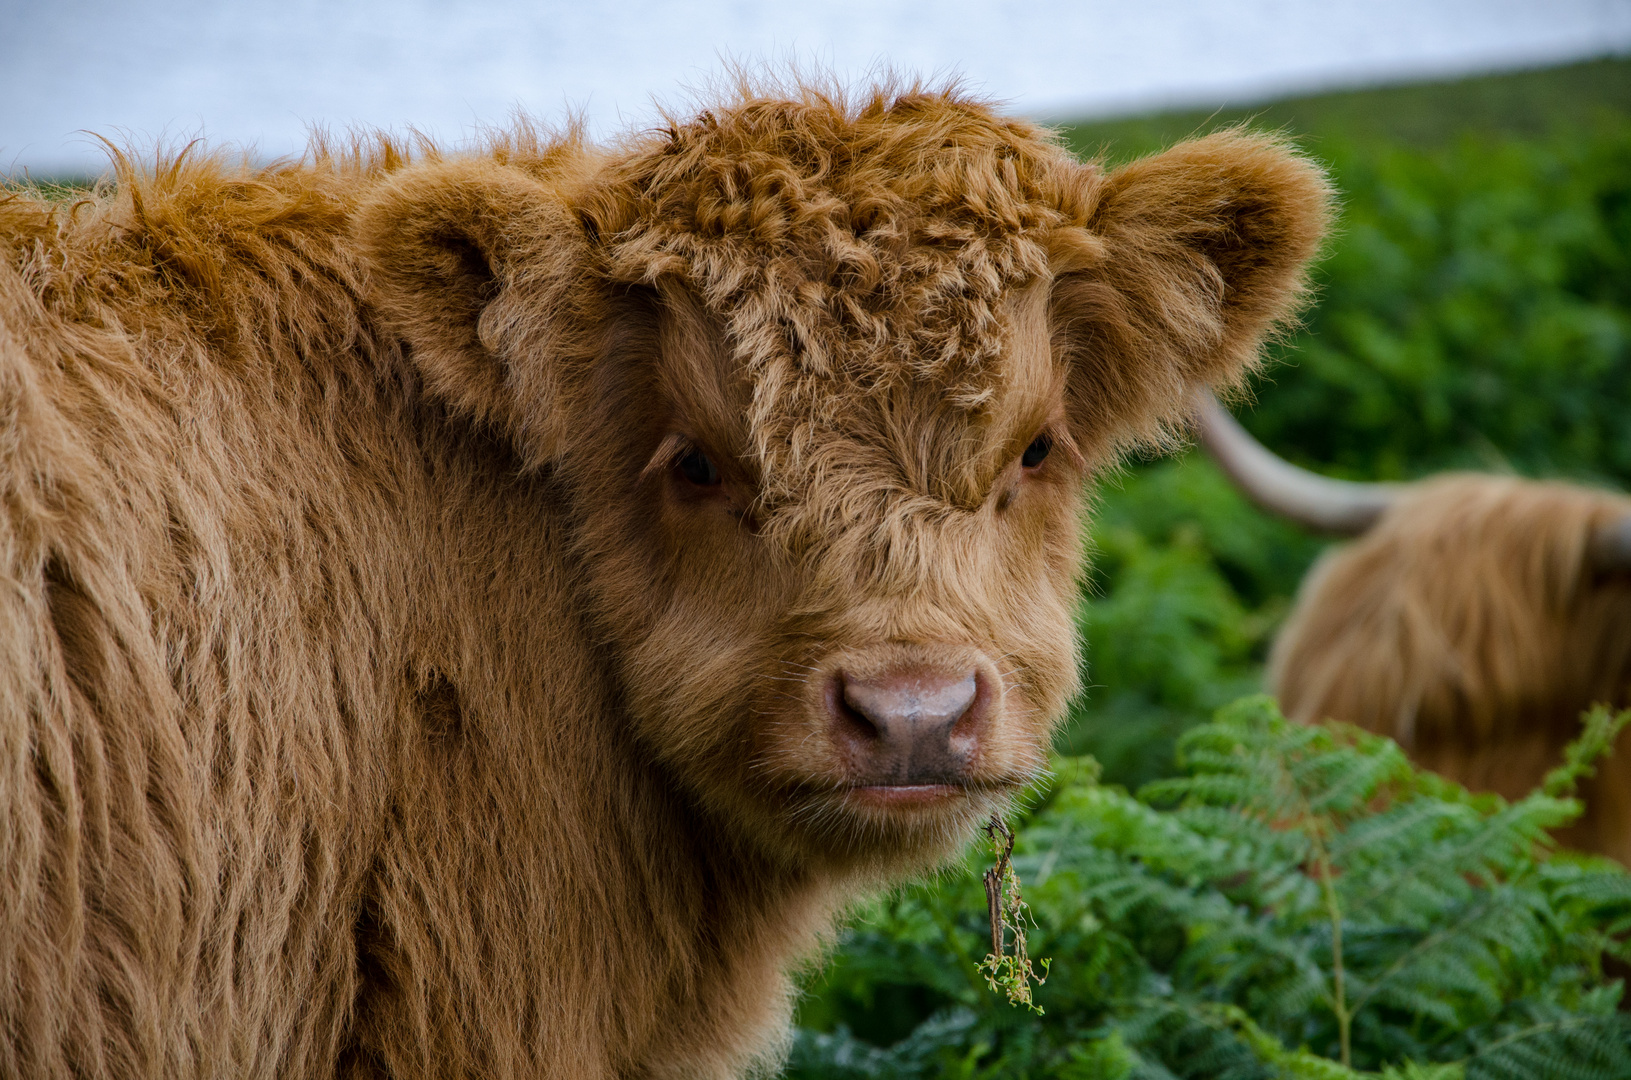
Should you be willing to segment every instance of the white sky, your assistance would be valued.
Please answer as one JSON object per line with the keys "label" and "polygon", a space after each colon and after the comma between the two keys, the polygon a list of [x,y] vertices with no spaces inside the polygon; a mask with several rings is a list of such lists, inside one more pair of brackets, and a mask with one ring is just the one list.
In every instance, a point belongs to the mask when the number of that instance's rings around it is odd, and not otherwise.
{"label": "white sky", "polygon": [[720,58],[810,61],[855,77],[881,62],[915,73],[961,73],[978,89],[1021,112],[1052,117],[1112,114],[1162,105],[1244,104],[1289,92],[1537,65],[1631,50],[1631,0],[993,0],[784,2],[623,0],[615,4],[583,0],[166,0],[0,0],[0,174],[26,168],[36,174],[101,171],[106,158],[82,128],[141,145],[194,138],[247,145],[268,156],[299,152],[309,124],[409,126],[456,140],[478,122],[503,122],[517,105],[546,120],[580,107],[600,133],[652,120],[654,98],[673,101],[720,69]]}

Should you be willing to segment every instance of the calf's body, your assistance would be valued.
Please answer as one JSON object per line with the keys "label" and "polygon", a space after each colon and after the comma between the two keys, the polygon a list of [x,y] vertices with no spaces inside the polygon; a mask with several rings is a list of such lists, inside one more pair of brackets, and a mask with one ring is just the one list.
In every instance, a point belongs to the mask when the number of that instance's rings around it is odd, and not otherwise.
{"label": "calf's body", "polygon": [[0,207],[0,1075],[33,1076],[731,1076],[775,1060],[787,1032],[789,972],[857,895],[943,860],[1035,773],[1076,676],[1071,620],[1086,476],[1127,444],[1161,439],[1193,388],[1238,380],[1267,329],[1292,306],[1324,221],[1326,193],[1318,173],[1270,141],[1222,135],[1111,174],[1073,160],[1036,129],[947,94],[875,91],[848,102],[812,91],[740,98],[609,151],[519,131],[474,156],[407,159],[393,146],[254,171],[204,157],[122,172],[114,190],[73,203],[16,195]]}

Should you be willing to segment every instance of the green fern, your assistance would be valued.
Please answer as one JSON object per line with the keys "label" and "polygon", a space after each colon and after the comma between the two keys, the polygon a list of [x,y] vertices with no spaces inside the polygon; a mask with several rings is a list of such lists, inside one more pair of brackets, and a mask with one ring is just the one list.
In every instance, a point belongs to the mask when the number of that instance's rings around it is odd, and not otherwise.
{"label": "green fern", "polygon": [[[1031,909],[1030,948],[1053,958],[1049,982],[1035,989],[1036,1018],[994,996],[964,966],[989,931],[987,907],[973,866],[935,887],[906,890],[871,909],[834,960],[814,975],[804,1022],[794,1053],[792,1075],[804,1077],[1260,1078],[1462,1080],[1631,1078],[1631,1025],[1618,1009],[1623,987],[1604,975],[1604,957],[1626,958],[1631,931],[1631,874],[1606,861],[1552,853],[1547,831],[1579,813],[1572,789],[1631,714],[1592,713],[1581,739],[1539,792],[1511,804],[1415,770],[1394,743],[1356,730],[1301,727],[1284,721],[1267,697],[1238,702],[1179,740],[1180,777],[1146,785],[1137,797],[1098,782],[1092,763],[1066,759],[1019,833],[1012,860]],[[898,1031],[880,1030],[881,994],[892,995]]]}

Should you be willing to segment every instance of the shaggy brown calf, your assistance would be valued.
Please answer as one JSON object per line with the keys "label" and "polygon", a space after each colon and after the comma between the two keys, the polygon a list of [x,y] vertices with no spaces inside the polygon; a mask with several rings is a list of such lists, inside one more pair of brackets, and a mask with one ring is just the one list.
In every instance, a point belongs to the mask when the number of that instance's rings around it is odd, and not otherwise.
{"label": "shaggy brown calf", "polygon": [[806,90],[781,101],[750,95],[606,150],[520,131],[469,157],[392,147],[257,170],[188,157],[71,205],[16,195],[0,212],[0,1075],[34,1077],[729,1076],[775,1059],[787,1033],[790,967],[813,952],[843,907],[865,891],[940,863],[1038,771],[1077,674],[1072,624],[1087,476],[1128,445],[1163,441],[1194,386],[1234,383],[1254,361],[1260,338],[1295,301],[1328,206],[1320,173],[1270,140],[1217,135],[1108,174],[1071,158],[1045,132],[948,93],[873,91],[853,103]]}
{"label": "shaggy brown calf", "polygon": [[[1327,554],[1303,582],[1295,608],[1273,644],[1268,682],[1288,715],[1305,723],[1333,717],[1394,737],[1422,765],[1471,787],[1516,798],[1534,789],[1578,731],[1581,713],[1596,702],[1631,706],[1631,498],[1567,484],[1473,475],[1447,475],[1404,487],[1348,484],[1315,476],[1273,458],[1212,403],[1203,410],[1202,436],[1223,465],[1261,505],[1330,531],[1363,532],[1356,542]],[[1586,815],[1558,836],[1564,843],[1631,863],[1631,735],[1629,730],[1583,788]]]}

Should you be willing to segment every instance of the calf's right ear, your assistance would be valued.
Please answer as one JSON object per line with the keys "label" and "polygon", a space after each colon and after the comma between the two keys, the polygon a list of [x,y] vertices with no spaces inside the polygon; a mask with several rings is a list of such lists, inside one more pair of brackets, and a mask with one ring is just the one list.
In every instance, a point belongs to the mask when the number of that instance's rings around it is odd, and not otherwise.
{"label": "calf's right ear", "polygon": [[579,218],[559,192],[517,168],[482,159],[460,159],[409,166],[384,180],[359,209],[355,229],[369,273],[369,298],[387,328],[404,342],[428,393],[446,402],[455,413],[496,429],[515,444],[529,464],[543,464],[559,454],[575,377],[595,353],[589,246]]}

